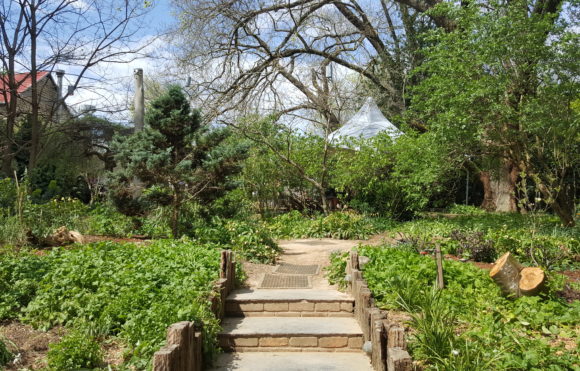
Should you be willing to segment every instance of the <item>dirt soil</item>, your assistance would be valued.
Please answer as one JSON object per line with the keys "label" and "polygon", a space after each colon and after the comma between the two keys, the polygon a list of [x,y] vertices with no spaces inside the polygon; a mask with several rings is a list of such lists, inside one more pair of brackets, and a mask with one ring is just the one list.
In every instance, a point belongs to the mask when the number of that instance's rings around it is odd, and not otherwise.
{"label": "dirt soil", "polygon": [[[330,254],[334,251],[348,251],[362,243],[368,243],[367,241],[353,240],[317,239],[295,239],[278,241],[279,245],[283,251],[279,257],[277,263],[283,263],[305,265],[312,265],[316,264],[321,266],[317,275],[312,276],[312,289],[337,289],[337,287],[329,284],[325,277],[325,272],[323,268],[330,264]],[[248,276],[246,282],[246,286],[252,288],[257,288],[260,284],[264,273],[270,273],[275,269],[275,265],[271,265],[250,263],[243,263],[244,268]]]}
{"label": "dirt soil", "polygon": [[11,352],[17,356],[15,360],[4,368],[8,371],[27,369],[36,370],[46,366],[46,358],[49,344],[58,342],[61,337],[65,335],[65,329],[61,327],[56,327],[46,332],[34,329],[30,326],[15,321],[6,323],[0,324],[0,336],[5,339],[8,347]]}
{"label": "dirt soil", "polygon": [[100,242],[105,241],[109,241],[121,243],[129,242],[138,243],[144,243],[148,241],[150,241],[146,238],[137,237],[127,238],[119,238],[107,236],[88,235],[84,235],[85,242],[88,243]]}

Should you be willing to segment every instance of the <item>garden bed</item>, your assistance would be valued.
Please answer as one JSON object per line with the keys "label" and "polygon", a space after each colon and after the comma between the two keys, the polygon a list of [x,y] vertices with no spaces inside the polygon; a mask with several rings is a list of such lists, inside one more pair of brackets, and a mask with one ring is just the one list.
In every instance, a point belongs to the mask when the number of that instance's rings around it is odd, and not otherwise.
{"label": "garden bed", "polygon": [[[6,341],[9,350],[15,355],[21,352],[19,368],[48,364],[52,369],[85,368],[123,363],[138,369],[147,368],[153,354],[165,341],[165,330],[171,323],[187,320],[203,323],[205,355],[210,359],[215,348],[218,325],[209,300],[220,271],[220,249],[184,240],[167,240],[141,245],[106,242],[53,249],[41,256],[26,252],[0,255],[0,316],[4,322],[2,330],[10,341]],[[30,345],[19,336],[20,331],[45,340],[39,345]],[[76,349],[86,350],[86,356],[68,353]],[[64,358],[78,363],[64,365],[57,363]],[[58,341],[68,342],[66,347],[58,348]]]}
{"label": "garden bed", "polygon": [[[411,330],[408,334],[410,351],[414,359],[427,368],[458,369],[465,367],[475,367],[479,370],[510,369],[571,369],[578,366],[579,355],[576,342],[580,334],[580,321],[576,315],[580,310],[580,302],[575,300],[568,304],[555,293],[564,282],[553,277],[551,290],[544,297],[528,297],[512,300],[502,297],[498,288],[491,280],[486,271],[472,265],[452,260],[443,260],[446,289],[440,291],[433,288],[436,276],[436,265],[433,258],[419,254],[409,246],[393,247],[386,246],[380,247],[363,246],[358,249],[358,253],[370,259],[363,269],[363,277],[367,282],[375,303],[381,309],[407,312],[411,319],[407,323]],[[342,268],[336,255],[333,270]]]}

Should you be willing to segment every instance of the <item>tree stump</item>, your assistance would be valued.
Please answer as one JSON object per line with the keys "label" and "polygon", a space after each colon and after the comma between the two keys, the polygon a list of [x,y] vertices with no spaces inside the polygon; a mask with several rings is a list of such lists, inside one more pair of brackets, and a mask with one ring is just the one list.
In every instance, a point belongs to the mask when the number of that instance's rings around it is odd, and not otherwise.
{"label": "tree stump", "polygon": [[508,252],[499,258],[490,272],[490,276],[500,287],[503,293],[509,296],[517,297],[521,296],[519,287],[521,266],[517,260]]}
{"label": "tree stump", "polygon": [[55,230],[51,235],[47,237],[42,241],[42,245],[52,247],[62,246],[74,243],[84,243],[84,237],[79,232],[75,231],[70,231],[66,226],[62,226]]}
{"label": "tree stump", "polygon": [[542,291],[545,287],[546,278],[545,274],[541,268],[535,267],[525,267],[520,272],[519,288],[521,295],[527,296],[531,296],[536,295]]}

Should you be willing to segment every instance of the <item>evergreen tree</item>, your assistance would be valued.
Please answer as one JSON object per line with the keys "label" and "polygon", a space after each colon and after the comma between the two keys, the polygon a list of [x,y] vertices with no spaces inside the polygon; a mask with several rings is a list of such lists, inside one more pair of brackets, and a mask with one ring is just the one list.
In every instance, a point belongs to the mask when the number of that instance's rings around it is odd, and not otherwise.
{"label": "evergreen tree", "polygon": [[147,202],[156,205],[171,206],[171,229],[174,237],[178,237],[180,233],[179,223],[181,210],[184,203],[194,199],[200,201],[211,199],[225,189],[230,175],[238,170],[237,161],[243,156],[244,150],[239,146],[229,145],[224,141],[229,135],[229,130],[221,128],[213,128],[203,125],[199,111],[190,109],[189,102],[179,87],[173,86],[168,89],[167,93],[152,102],[145,117],[145,129],[130,136],[117,138],[113,144],[115,159],[119,168],[112,174],[110,183],[114,201],[122,212],[135,215],[144,212],[143,204]]}

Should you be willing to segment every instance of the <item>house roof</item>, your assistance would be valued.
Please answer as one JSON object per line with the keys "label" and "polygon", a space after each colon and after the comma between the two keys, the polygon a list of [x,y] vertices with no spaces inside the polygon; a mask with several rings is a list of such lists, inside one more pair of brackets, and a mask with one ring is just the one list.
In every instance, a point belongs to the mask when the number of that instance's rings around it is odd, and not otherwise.
{"label": "house roof", "polygon": [[[30,73],[18,73],[14,75],[18,87],[16,93],[21,94],[30,88],[32,84],[32,78]],[[8,75],[3,75],[0,79],[0,104],[10,102],[10,97],[8,85]],[[50,75],[50,71],[37,71],[37,81],[39,81],[46,77]]]}

